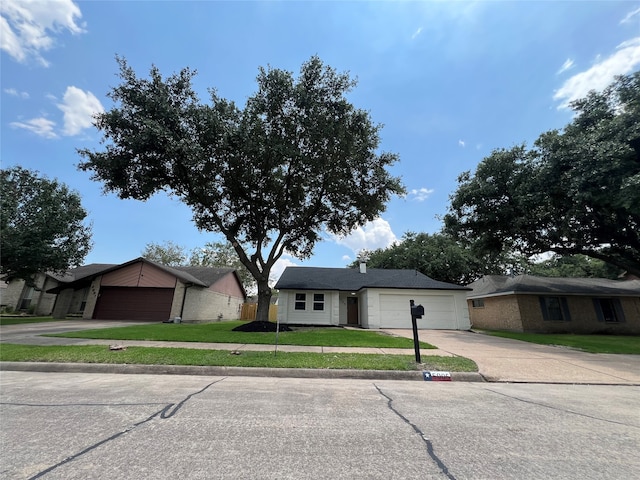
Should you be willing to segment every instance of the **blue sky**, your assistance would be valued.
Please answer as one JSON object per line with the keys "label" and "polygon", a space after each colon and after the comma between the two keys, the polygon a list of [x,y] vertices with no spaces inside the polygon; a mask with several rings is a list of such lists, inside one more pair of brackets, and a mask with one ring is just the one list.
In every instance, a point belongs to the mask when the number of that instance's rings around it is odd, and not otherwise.
{"label": "blue sky", "polygon": [[100,134],[91,124],[91,114],[113,107],[106,94],[118,82],[115,55],[124,56],[139,75],[146,75],[154,63],[165,76],[188,66],[199,71],[194,84],[202,100],[208,99],[206,88],[215,87],[219,95],[242,104],[255,91],[258,66],[271,66],[297,72],[301,64],[317,53],[325,63],[358,78],[359,84],[348,97],[357,107],[369,110],[374,121],[383,124],[381,150],[398,153],[400,160],[392,172],[402,177],[409,195],[393,199],[379,219],[358,229],[344,239],[327,234],[308,261],[284,256],[275,270],[276,275],[287,265],[342,267],[352,260],[360,249],[385,248],[408,231],[435,233],[442,227],[437,217],[446,213],[449,195],[455,191],[459,174],[474,167],[494,149],[533,142],[542,132],[563,126],[572,119],[567,102],[604,87],[616,76],[640,69],[640,1],[341,2],[165,1],[32,1],[2,0],[0,7],[1,77],[1,168],[19,165],[61,180],[80,193],[92,223],[94,246],[85,263],[121,263],[139,256],[147,243],[171,241],[190,249],[222,239],[219,235],[195,229],[189,208],[161,194],[146,202],[119,199],[113,194],[103,195],[101,184],[91,181],[88,173],[77,171],[77,148],[99,148]]}

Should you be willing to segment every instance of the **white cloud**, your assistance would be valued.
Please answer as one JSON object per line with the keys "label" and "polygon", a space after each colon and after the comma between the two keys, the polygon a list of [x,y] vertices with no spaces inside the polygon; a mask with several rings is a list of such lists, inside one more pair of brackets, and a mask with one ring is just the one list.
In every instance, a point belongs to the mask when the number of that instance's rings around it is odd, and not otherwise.
{"label": "white cloud", "polygon": [[562,86],[557,90],[553,97],[554,99],[562,102],[558,109],[568,108],[570,102],[584,97],[592,90],[600,91],[613,82],[615,76],[627,74],[633,71],[640,63],[640,36],[619,44],[614,53],[608,57],[603,59],[598,57],[592,67],[585,71],[579,73],[566,80]]}
{"label": "white cloud", "polygon": [[411,38],[412,40],[418,37],[422,32],[422,27],[420,27],[412,34]]}
{"label": "white cloud", "polygon": [[463,148],[467,145],[466,144],[464,140],[459,140],[458,143],[459,146]]}
{"label": "white cloud", "polygon": [[4,91],[8,95],[24,99],[28,99],[29,98],[29,94],[28,93],[23,91],[19,91],[14,88],[8,88],[4,89]]}
{"label": "white cloud", "polygon": [[637,8],[637,9],[630,12],[620,21],[620,24],[629,23],[633,17],[639,14],[640,14],[640,8]]}
{"label": "white cloud", "polygon": [[278,259],[272,267],[270,274],[270,285],[274,285],[279,279],[282,274],[286,268],[290,266],[293,267],[298,265],[285,255]]}
{"label": "white cloud", "polygon": [[434,189],[429,189],[422,187],[424,188],[410,190],[409,195],[413,196],[413,198],[411,199],[421,202],[426,200],[434,191]]}
{"label": "white cloud", "polygon": [[93,118],[94,114],[104,112],[104,109],[100,101],[90,92],[86,92],[74,86],[68,86],[62,101],[58,106],[64,113],[64,122],[63,135],[68,136],[78,135],[84,129],[92,126]]}
{"label": "white cloud", "polygon": [[42,117],[29,120],[25,122],[12,122],[10,125],[15,128],[19,128],[24,129],[30,131],[35,134],[44,138],[52,139],[58,137],[54,130],[56,123],[43,117]]}
{"label": "white cloud", "polygon": [[66,30],[73,34],[80,34],[85,32],[85,25],[76,23],[82,16],[80,9],[72,0],[1,0],[0,5],[0,47],[18,62],[25,63],[31,59],[45,67],[50,64],[41,54],[51,49],[55,44],[54,36]]}
{"label": "white cloud", "polygon": [[347,262],[351,262],[352,260],[351,256],[347,255],[343,255],[341,259],[342,261]]}
{"label": "white cloud", "polygon": [[570,69],[574,66],[574,61],[571,59],[567,59],[560,68],[557,73],[558,75],[561,74]]}
{"label": "white cloud", "polygon": [[363,225],[358,227],[348,235],[343,237],[335,236],[332,237],[335,242],[339,244],[347,247],[356,253],[363,249],[370,250],[374,250],[380,248],[385,248],[399,241],[393,232],[389,223],[385,220],[381,218],[376,219]]}

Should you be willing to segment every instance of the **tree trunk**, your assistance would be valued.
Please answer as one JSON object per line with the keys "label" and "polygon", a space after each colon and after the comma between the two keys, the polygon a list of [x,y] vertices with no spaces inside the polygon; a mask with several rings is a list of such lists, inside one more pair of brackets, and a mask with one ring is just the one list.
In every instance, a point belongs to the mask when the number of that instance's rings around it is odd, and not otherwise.
{"label": "tree trunk", "polygon": [[261,322],[265,322],[269,321],[269,316],[270,302],[272,295],[272,291],[268,284],[268,279],[258,280],[258,305],[257,310],[256,317],[255,321]]}

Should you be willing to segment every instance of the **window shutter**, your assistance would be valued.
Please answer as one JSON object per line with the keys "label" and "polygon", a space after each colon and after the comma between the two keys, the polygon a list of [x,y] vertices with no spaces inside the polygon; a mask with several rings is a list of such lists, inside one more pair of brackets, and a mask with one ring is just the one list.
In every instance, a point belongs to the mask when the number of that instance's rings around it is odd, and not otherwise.
{"label": "window shutter", "polygon": [[569,322],[567,321],[571,321],[570,313],[567,300],[564,296],[561,299],[561,305],[563,316],[563,320]]}
{"label": "window shutter", "polygon": [[613,302],[614,307],[616,314],[616,315],[618,322],[625,322],[624,312],[619,298],[615,298]]}
{"label": "window shutter", "polygon": [[594,307],[597,317],[598,322],[603,322],[605,321],[603,312],[600,303],[599,299],[595,298],[593,300]]}
{"label": "window shutter", "polygon": [[548,313],[544,297],[539,297],[539,302],[543,317],[543,320],[548,321],[549,319]]}

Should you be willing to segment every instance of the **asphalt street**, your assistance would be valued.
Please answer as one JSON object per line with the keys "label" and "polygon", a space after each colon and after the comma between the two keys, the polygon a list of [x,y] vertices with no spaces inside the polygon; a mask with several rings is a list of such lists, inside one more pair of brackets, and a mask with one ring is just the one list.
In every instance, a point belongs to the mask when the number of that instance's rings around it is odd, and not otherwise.
{"label": "asphalt street", "polygon": [[551,479],[637,479],[640,472],[640,386],[610,386],[315,379],[93,374],[1,371],[0,436],[2,449],[0,475],[4,479],[217,479]]}

